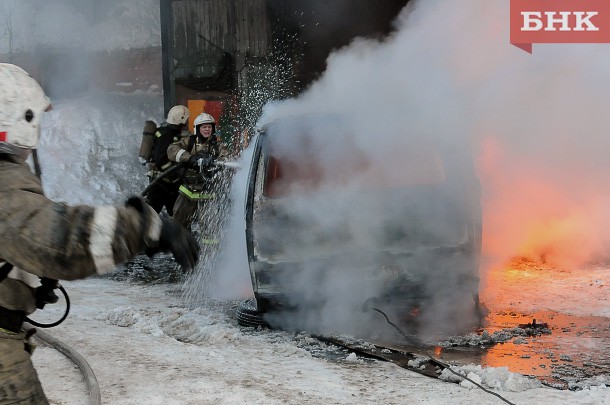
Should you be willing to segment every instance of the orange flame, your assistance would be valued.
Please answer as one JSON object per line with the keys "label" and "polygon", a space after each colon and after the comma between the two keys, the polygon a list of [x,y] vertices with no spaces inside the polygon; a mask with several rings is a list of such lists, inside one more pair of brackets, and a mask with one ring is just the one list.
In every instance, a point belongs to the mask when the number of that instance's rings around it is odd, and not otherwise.
{"label": "orange flame", "polygon": [[489,136],[482,140],[478,168],[483,190],[483,254],[494,259],[496,264],[516,256],[522,256],[559,266],[573,266],[604,258],[606,247],[610,239],[610,233],[604,235],[605,229],[610,229],[610,196],[604,196],[603,191],[574,193],[571,181],[564,181],[542,165],[538,167],[530,160],[515,161],[509,154],[498,137]]}

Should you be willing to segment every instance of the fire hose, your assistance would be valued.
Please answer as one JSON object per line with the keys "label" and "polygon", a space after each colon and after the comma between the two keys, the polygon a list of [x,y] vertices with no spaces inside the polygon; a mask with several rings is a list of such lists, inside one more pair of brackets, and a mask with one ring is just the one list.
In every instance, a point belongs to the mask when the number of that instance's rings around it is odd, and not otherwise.
{"label": "fire hose", "polygon": [[[101,405],[101,394],[98,381],[91,367],[82,355],[81,355],[65,343],[42,331],[29,328],[35,334],[37,339],[60,352],[64,355],[78,367],[84,378],[87,387],[88,395],[88,403],[91,405]],[[70,302],[69,297],[65,289],[56,280],[41,278],[42,286],[37,289],[37,308],[42,309],[45,304],[57,302],[58,297],[51,293],[55,289],[59,289],[62,293],[66,301],[66,310],[59,320],[48,324],[38,322],[26,317],[26,326],[29,325],[44,328],[48,328],[56,326],[63,322],[67,318],[70,307]],[[179,163],[160,175],[151,182],[141,194],[145,197],[152,187],[165,177],[182,169],[186,163]],[[237,162],[215,161],[210,164],[224,167],[237,169],[241,167]],[[37,158],[35,155],[34,161],[38,174],[40,171]]]}
{"label": "fire hose", "polygon": [[[495,396],[510,405],[516,405],[506,399],[499,394],[487,389],[478,383],[468,377],[463,375],[452,369],[451,365],[445,363],[426,353],[421,354],[434,364],[444,370],[447,370],[458,377],[463,379],[473,384],[485,392]],[[376,300],[375,298],[369,298],[363,305],[363,312],[366,312],[370,310],[375,311],[384,316],[387,322],[392,326],[410,343],[421,343],[415,337],[408,335],[394,323],[390,321],[389,317],[384,312],[378,308],[374,307]]]}
{"label": "fire hose", "polygon": [[[59,289],[62,293],[66,302],[66,309],[63,315],[59,320],[47,324],[35,321],[28,317],[25,318],[24,330],[25,328],[27,333],[32,333],[39,340],[63,354],[77,366],[81,372],[87,386],[89,405],[101,405],[101,395],[97,379],[92,369],[83,356],[64,343],[45,332],[32,328],[27,328],[27,324],[40,328],[50,328],[58,325],[66,319],[69,313],[70,307],[70,302],[69,297],[64,287],[59,284],[54,280],[42,278],[43,283],[37,290],[37,306],[40,310],[47,304],[56,303],[58,298],[53,294],[49,294],[55,289]],[[50,283],[51,281],[56,283]]]}
{"label": "fire hose", "polygon": [[88,393],[88,405],[101,405],[101,394],[98,381],[92,369],[83,356],[67,345],[59,340],[44,332],[36,329],[35,338],[39,340],[63,354],[77,366],[81,372],[84,378]]}
{"label": "fire hose", "polygon": [[[144,197],[149,193],[151,189],[163,179],[174,173],[178,172],[182,169],[186,167],[186,162],[180,162],[167,170],[159,174],[155,179],[150,182],[146,188],[142,191],[141,195]],[[239,169],[242,167],[239,163],[232,161],[227,161],[215,160],[210,163],[215,166],[234,169]]]}

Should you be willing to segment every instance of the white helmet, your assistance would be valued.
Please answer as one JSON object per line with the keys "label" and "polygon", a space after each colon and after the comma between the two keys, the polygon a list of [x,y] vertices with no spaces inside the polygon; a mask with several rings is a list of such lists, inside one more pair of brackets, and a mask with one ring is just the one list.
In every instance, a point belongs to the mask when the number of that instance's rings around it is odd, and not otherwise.
{"label": "white helmet", "polygon": [[194,123],[194,133],[198,135],[198,129],[200,125],[205,124],[211,124],[212,126],[212,132],[214,132],[215,128],[215,120],[213,116],[204,112],[203,112],[195,118]]}
{"label": "white helmet", "polygon": [[0,141],[22,148],[34,149],[38,145],[40,130],[40,121],[43,113],[51,107],[50,101],[39,84],[23,69],[12,64],[0,63]]}
{"label": "white helmet", "polygon": [[198,126],[202,124],[215,124],[215,119],[211,115],[204,112],[203,112],[195,118],[194,122],[194,126]]}
{"label": "white helmet", "polygon": [[167,117],[166,123],[176,125],[181,125],[186,123],[188,119],[190,114],[188,108],[182,105],[176,105],[169,110]]}

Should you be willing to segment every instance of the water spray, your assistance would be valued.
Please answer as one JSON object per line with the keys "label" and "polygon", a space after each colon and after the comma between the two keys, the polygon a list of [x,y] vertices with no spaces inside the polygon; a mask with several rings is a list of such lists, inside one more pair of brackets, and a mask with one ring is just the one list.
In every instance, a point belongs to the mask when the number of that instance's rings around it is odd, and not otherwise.
{"label": "water spray", "polygon": [[222,167],[227,168],[238,170],[242,168],[240,164],[234,161],[215,161],[214,160],[213,165]]}

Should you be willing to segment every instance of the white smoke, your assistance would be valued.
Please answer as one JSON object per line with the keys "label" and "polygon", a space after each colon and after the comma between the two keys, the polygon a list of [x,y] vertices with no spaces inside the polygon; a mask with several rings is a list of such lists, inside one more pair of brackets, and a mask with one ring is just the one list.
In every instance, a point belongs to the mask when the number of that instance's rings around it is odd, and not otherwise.
{"label": "white smoke", "polygon": [[102,1],[84,0],[56,0],[48,3],[36,0],[3,0],[0,5],[0,54],[28,52],[43,52],[48,49],[84,49],[92,51],[141,48],[161,45],[159,17],[160,9],[158,0],[106,0]]}
{"label": "white smoke", "polygon": [[[489,265],[518,254],[537,254],[545,260],[572,264],[603,257],[610,237],[608,230],[610,198],[606,176],[610,138],[607,134],[609,115],[604,112],[610,97],[604,86],[608,64],[607,45],[566,44],[562,45],[535,45],[533,56],[509,44],[509,2],[425,0],[412,2],[396,20],[396,32],[383,41],[359,39],[329,56],[324,75],[297,99],[272,103],[265,107],[261,125],[285,116],[333,113],[349,117],[341,128],[348,128],[351,152],[364,153],[367,161],[383,168],[386,176],[392,176],[396,156],[408,148],[413,137],[439,140],[448,145],[458,142],[471,148],[477,158],[483,193],[485,249],[483,276]],[[361,292],[341,288],[341,280],[331,283],[327,291],[316,278],[304,280],[303,288],[329,294],[329,302],[348,301]],[[325,210],[299,211],[315,224],[336,225],[332,217],[325,217]],[[325,326],[361,322],[344,314],[335,313],[320,322]],[[328,138],[320,138],[317,151],[322,154]],[[339,150],[331,150],[334,161],[343,161]],[[351,238],[363,237],[361,228]],[[540,233],[547,233],[541,242],[536,239]],[[299,150],[299,145],[289,145],[287,149]],[[297,212],[303,207],[295,205],[290,208]]]}
{"label": "white smoke", "polygon": [[[447,266],[459,266],[443,258],[414,258],[394,257],[391,251],[413,250],[416,243],[440,244],[439,240],[449,240],[454,230],[451,223],[440,224],[440,218],[430,218],[431,201],[410,191],[387,191],[384,185],[418,184],[409,180],[423,177],[412,172],[422,169],[415,161],[422,152],[422,143],[450,145],[458,141],[468,144],[471,140],[466,129],[468,111],[453,81],[453,73],[442,61],[446,55],[432,42],[442,34],[430,35],[417,23],[435,8],[420,10],[417,5],[414,10],[405,10],[397,21],[397,31],[384,40],[358,39],[330,56],[323,76],[298,98],[266,105],[261,126],[282,117],[310,116],[304,125],[317,134],[308,145],[291,138],[288,130],[283,139],[278,137],[275,153],[287,160],[306,160],[310,168],[320,167],[323,180],[315,195],[304,198],[299,193],[285,199],[274,208],[281,213],[286,212],[302,225],[301,230],[282,232],[283,222],[261,224],[257,237],[261,245],[275,239],[280,251],[293,253],[294,246],[319,259],[321,251],[344,252],[325,261],[307,260],[307,254],[301,253],[303,264],[278,276],[277,284],[290,292],[290,303],[300,308],[296,313],[272,320],[284,326],[314,330],[368,333],[377,328],[369,315],[361,311],[366,298],[381,296],[388,287],[387,279],[379,274],[386,272],[403,274],[396,282],[424,283],[427,293],[447,296],[434,304],[434,318],[446,320],[447,307],[457,308],[467,304],[447,293],[449,289],[456,289],[458,274],[447,274]],[[391,246],[387,232],[398,233],[409,246]],[[405,316],[410,307],[406,307],[391,315]],[[422,220],[417,214],[431,219],[429,223],[417,225]],[[474,315],[472,299],[470,295],[470,313]],[[437,182],[436,178],[423,182]]]}

